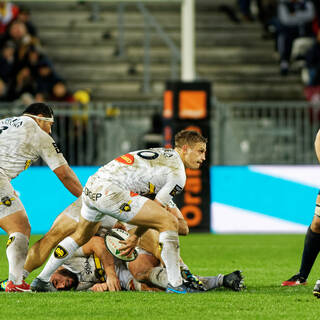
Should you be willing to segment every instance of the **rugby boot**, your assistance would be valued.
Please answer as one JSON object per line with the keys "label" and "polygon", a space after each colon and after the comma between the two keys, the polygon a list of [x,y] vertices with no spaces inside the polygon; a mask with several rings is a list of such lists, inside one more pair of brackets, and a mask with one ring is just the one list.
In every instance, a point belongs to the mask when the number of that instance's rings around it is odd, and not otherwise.
{"label": "rugby boot", "polygon": [[175,293],[179,294],[194,293],[198,293],[203,292],[205,291],[194,288],[192,284],[185,283],[175,287],[168,283],[166,290],[167,293]]}
{"label": "rugby boot", "polygon": [[320,280],[317,280],[315,286],[313,290],[313,295],[318,298],[320,298]]}
{"label": "rugby boot", "polygon": [[233,290],[234,291],[240,291],[246,288],[244,284],[244,277],[242,276],[242,272],[239,270],[237,270],[233,272],[224,276],[223,279],[223,285],[225,288],[229,288]]}
{"label": "rugby boot", "polygon": [[281,286],[293,286],[306,285],[307,283],[306,279],[299,274],[301,273],[299,273],[293,276],[289,279],[286,281],[282,282]]}
{"label": "rugby boot", "polygon": [[182,269],[181,271],[181,275],[185,282],[186,283],[190,286],[195,287],[193,288],[197,289],[201,291],[205,291],[206,290],[201,280],[190,272],[190,270],[186,269]]}
{"label": "rugby boot", "polygon": [[5,291],[8,292],[30,292],[30,285],[25,282],[26,281],[22,281],[22,284],[17,285],[12,282],[13,281],[8,281],[6,284]]}
{"label": "rugby boot", "polygon": [[35,292],[56,292],[57,290],[52,284],[51,282],[46,282],[38,278],[35,278],[32,282],[30,286],[32,291]]}

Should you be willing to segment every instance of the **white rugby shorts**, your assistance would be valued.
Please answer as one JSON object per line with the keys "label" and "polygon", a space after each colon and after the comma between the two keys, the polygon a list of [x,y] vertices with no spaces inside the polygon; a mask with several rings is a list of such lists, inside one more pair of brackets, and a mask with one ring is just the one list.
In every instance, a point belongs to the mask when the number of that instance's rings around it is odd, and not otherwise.
{"label": "white rugby shorts", "polygon": [[[79,197],[79,198],[66,208],[63,212],[63,214],[76,221],[77,222],[79,222],[80,214],[81,214],[82,202],[82,197]],[[110,216],[106,216],[102,219],[101,223],[101,227],[105,228],[110,229],[116,224],[117,220]]]}
{"label": "white rugby shorts", "polygon": [[94,222],[101,221],[105,215],[110,216],[120,221],[128,222],[132,220],[134,216],[138,213],[148,198],[139,195],[128,190],[121,189],[120,187],[107,180],[103,180],[93,176],[94,177],[90,177],[83,191],[82,198],[82,205],[81,214],[86,220]]}
{"label": "white rugby shorts", "polygon": [[8,178],[0,173],[0,219],[12,214],[18,211],[25,211],[24,207],[21,201],[18,196],[15,192]]}

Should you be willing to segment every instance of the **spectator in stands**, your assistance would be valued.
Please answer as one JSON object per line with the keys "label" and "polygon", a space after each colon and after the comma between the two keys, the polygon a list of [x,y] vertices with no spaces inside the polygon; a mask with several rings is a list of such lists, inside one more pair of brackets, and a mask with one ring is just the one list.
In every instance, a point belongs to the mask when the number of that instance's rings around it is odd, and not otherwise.
{"label": "spectator in stands", "polygon": [[23,94],[27,93],[31,95],[34,95],[35,91],[35,83],[30,70],[28,67],[22,67],[24,68],[20,69],[14,78],[10,83],[10,86],[8,90],[7,99],[9,101],[13,101],[19,99]]}
{"label": "spectator in stands", "polygon": [[21,63],[22,66],[28,66],[30,69],[32,74],[35,79],[38,77],[38,67],[41,63],[46,62],[50,65],[52,65],[48,57],[44,54],[39,46],[31,46],[29,49],[25,58]]}
{"label": "spectator in stands", "polygon": [[308,73],[308,80],[307,85],[309,86],[313,86],[320,85],[320,29],[317,34],[317,38],[314,44],[308,51],[306,55],[306,66]]}
{"label": "spectator in stands", "polygon": [[8,41],[4,46],[1,52],[0,57],[0,98],[1,100],[5,100],[7,96],[7,91],[10,85],[10,82],[14,74],[14,60],[15,46],[13,42],[12,41]]}
{"label": "spectator in stands", "polygon": [[315,9],[311,0],[280,0],[278,6],[278,14],[277,18],[279,23],[277,33],[277,46],[280,57],[280,71],[281,75],[287,75],[289,70],[289,64],[291,56],[292,46],[294,40],[300,37],[313,37],[312,28],[312,22],[315,16]]}
{"label": "spectator in stands", "polygon": [[19,12],[19,10],[18,6],[15,5],[10,2],[4,1],[0,1],[0,35],[5,33],[6,30],[8,26],[17,16]]}
{"label": "spectator in stands", "polygon": [[242,20],[247,21],[254,21],[254,19],[252,15],[250,5],[251,7],[251,0],[238,0],[238,6],[239,6],[242,17]]}
{"label": "spectator in stands", "polygon": [[37,75],[36,80],[37,86],[35,98],[39,102],[47,100],[50,95],[51,95],[53,87],[57,82],[62,81],[61,77],[56,73],[51,63],[48,59],[44,59],[40,61],[39,62],[37,66]]}
{"label": "spectator in stands", "polygon": [[54,84],[50,93],[48,96],[47,100],[51,101],[64,102],[73,102],[76,100],[75,99],[72,93],[68,90],[65,82],[61,80],[60,80]]}
{"label": "spectator in stands", "polygon": [[277,7],[278,1],[276,0],[263,0],[261,4],[261,8],[259,10],[259,19],[261,23],[263,28],[263,32],[262,37],[265,39],[270,39],[275,38],[276,34],[276,29],[273,24],[273,21],[277,15]]}
{"label": "spectator in stands", "polygon": [[37,37],[37,32],[36,28],[32,22],[31,19],[31,13],[29,9],[25,7],[21,6],[20,6],[18,14],[17,19],[23,22],[26,26],[28,32],[31,36],[36,37]]}

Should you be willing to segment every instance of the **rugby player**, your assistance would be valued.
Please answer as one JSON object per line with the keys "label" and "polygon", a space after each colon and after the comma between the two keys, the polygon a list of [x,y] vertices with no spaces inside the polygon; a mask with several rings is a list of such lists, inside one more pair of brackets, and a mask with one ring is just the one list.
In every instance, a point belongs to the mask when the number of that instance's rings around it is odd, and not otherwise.
{"label": "rugby player", "polygon": [[[110,291],[104,271],[105,266],[110,264],[112,257],[106,248],[103,237],[93,236],[85,245],[77,250],[73,256],[54,272],[50,279],[50,281],[57,290],[73,290]],[[158,234],[155,230],[149,229],[141,238],[139,246],[139,254],[137,259],[128,263],[128,269],[124,262],[115,257],[116,272],[120,282],[122,290],[133,291],[154,291],[165,290],[167,285],[167,276],[166,269],[161,266],[160,260],[156,258],[154,254],[145,250],[144,247],[152,247],[157,248],[159,244],[157,240]],[[243,279],[240,271],[235,271],[227,275],[220,274],[214,277],[199,277],[204,284],[205,290],[211,290],[223,286],[238,292],[244,288]],[[190,274],[188,267],[181,261],[184,266],[182,272],[185,276],[185,281],[190,282],[192,280],[186,276]]]}
{"label": "rugby player", "polygon": [[[159,233],[159,242],[162,248],[161,257],[166,267],[168,280],[167,292],[179,293],[198,292],[199,290],[183,284],[180,272],[179,257],[178,219],[171,212],[169,205],[171,199],[184,188],[186,179],[185,168],[198,169],[205,159],[207,139],[197,132],[184,130],[175,135],[175,149],[158,148],[131,152],[112,161],[100,169],[88,179],[82,195],[82,203],[81,216],[75,232],[58,244],[40,275],[32,283],[30,288],[34,291],[52,291],[52,286],[49,281],[53,272],[69,258],[77,249],[88,241],[94,234],[97,224],[107,214],[119,220],[138,226],[134,234],[124,241],[122,249],[123,255],[129,255],[137,244],[138,240],[148,228],[156,229]],[[144,195],[155,194],[155,199],[151,200]]]}
{"label": "rugby player", "polygon": [[4,119],[0,121],[0,226],[9,236],[6,252],[9,265],[9,271],[8,282],[6,288],[6,292],[21,292],[29,290],[29,285],[23,281],[23,267],[26,259],[31,228],[29,222],[24,206],[15,192],[10,182],[13,179],[40,157],[47,163],[50,168],[57,176],[68,190],[77,197],[81,196],[82,187],[77,177],[67,163],[61,152],[50,135],[52,126],[54,121],[52,109],[47,105],[43,103],[35,103],[28,106],[21,116]]}
{"label": "rugby player", "polygon": [[[60,214],[58,216],[55,220],[49,231],[29,249],[24,269],[24,278],[27,278],[30,272],[41,266],[46,260],[55,246],[62,240],[76,230],[76,226],[79,221],[81,208],[81,197],[79,197]],[[104,269],[107,276],[108,291],[119,291],[120,289],[119,279],[116,275],[116,270],[113,260],[107,264],[109,267]],[[113,227],[117,227],[117,220],[109,216],[105,216],[101,222],[102,223],[97,224],[96,231],[99,234],[105,234],[105,230]]]}
{"label": "rugby player", "polygon": [[[82,203],[81,202],[81,198],[80,197],[66,208],[55,220],[49,231],[29,249],[24,269],[24,280],[28,277],[29,273],[41,266],[46,260],[54,247],[62,240],[73,232],[74,232],[79,221]],[[147,232],[148,236],[147,241],[143,240],[143,248],[148,251],[154,254],[157,264],[160,259],[158,237],[158,233]],[[99,227],[97,234],[104,236],[107,230],[113,228],[117,228],[127,229],[125,226],[111,216],[105,216],[101,222],[96,226]],[[107,283],[109,291],[115,291],[120,290],[118,278],[112,276],[116,273],[115,266],[112,271],[110,267],[106,272],[108,283]],[[185,226],[185,222],[179,220],[180,230],[183,235],[187,230],[187,226]],[[174,211],[180,211],[171,200],[170,206],[176,210]],[[197,281],[188,270],[188,275],[189,279],[192,279],[197,282]],[[144,262],[149,265],[149,260]],[[108,274],[110,270],[113,274]],[[130,226],[132,232],[133,231],[132,226]],[[145,234],[142,239],[146,238]]]}
{"label": "rugby player", "polygon": [[[307,279],[320,250],[320,190],[316,200],[315,211],[313,219],[307,231],[305,238],[304,247],[301,262],[300,269],[298,273],[294,275],[286,281],[282,282],[282,286],[292,286],[307,285]],[[315,150],[318,161],[320,162],[320,129],[316,135],[315,144]],[[314,286],[313,293],[316,297],[320,298],[320,281],[318,280]]]}

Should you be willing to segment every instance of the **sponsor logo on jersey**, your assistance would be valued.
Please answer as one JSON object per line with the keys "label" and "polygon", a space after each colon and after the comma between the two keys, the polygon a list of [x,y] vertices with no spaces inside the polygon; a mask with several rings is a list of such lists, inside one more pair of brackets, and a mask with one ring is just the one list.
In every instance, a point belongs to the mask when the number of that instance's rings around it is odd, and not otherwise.
{"label": "sponsor logo on jersey", "polygon": [[85,187],[83,191],[83,193],[87,196],[93,201],[97,201],[102,195],[102,193],[95,193],[91,191],[86,187]]}
{"label": "sponsor logo on jersey", "polygon": [[12,118],[8,118],[3,121],[3,123],[14,127],[17,128],[19,128],[23,123],[24,122],[20,119],[16,117]]}
{"label": "sponsor logo on jersey", "polygon": [[173,156],[173,150],[171,149],[164,149],[164,156],[167,158],[169,158]]}
{"label": "sponsor logo on jersey", "polygon": [[1,199],[0,205],[4,205],[8,207],[10,207],[12,205],[12,201],[16,199],[14,197],[10,198],[7,196],[6,196],[2,198]]}
{"label": "sponsor logo on jersey", "polygon": [[177,195],[176,194],[181,192],[183,188],[178,185],[175,185],[175,186],[169,194],[173,197]]}
{"label": "sponsor logo on jersey", "polygon": [[32,160],[26,160],[24,170],[26,170],[31,166],[32,162]]}
{"label": "sponsor logo on jersey", "polygon": [[52,144],[55,149],[56,153],[61,153],[61,151],[55,142],[52,143]]}
{"label": "sponsor logo on jersey", "polygon": [[131,211],[131,207],[130,205],[132,201],[131,199],[130,201],[127,202],[129,203],[123,203],[120,207],[120,212],[121,214],[124,210],[124,212],[128,212]]}
{"label": "sponsor logo on jersey", "polygon": [[54,251],[54,257],[58,259],[61,259],[67,256],[68,254],[67,250],[65,249],[60,245],[58,245]]}
{"label": "sponsor logo on jersey", "polygon": [[7,240],[6,247],[7,247],[16,239],[14,238],[16,237],[12,236]]}
{"label": "sponsor logo on jersey", "polygon": [[84,264],[84,268],[85,274],[89,275],[93,273],[89,260],[89,257],[87,257],[85,262]]}
{"label": "sponsor logo on jersey", "polygon": [[129,154],[124,154],[126,155],[123,155],[115,159],[117,161],[128,165],[132,165],[134,163],[134,159],[133,155]]}

